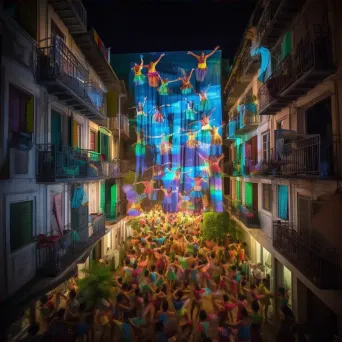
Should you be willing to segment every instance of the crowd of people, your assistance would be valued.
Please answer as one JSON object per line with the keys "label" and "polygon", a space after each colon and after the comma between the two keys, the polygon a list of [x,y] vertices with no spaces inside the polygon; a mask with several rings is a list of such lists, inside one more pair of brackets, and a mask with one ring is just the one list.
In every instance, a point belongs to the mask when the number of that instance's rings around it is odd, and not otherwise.
{"label": "crowd of people", "polygon": [[[64,335],[72,339],[110,341],[154,341],[158,342],[175,341],[221,341],[258,342],[262,341],[262,326],[268,323],[271,299],[275,298],[279,303],[280,313],[283,319],[276,341],[295,342],[294,327],[294,317],[288,305],[287,291],[281,287],[277,293],[270,292],[270,276],[262,277],[258,265],[250,266],[246,254],[246,245],[228,234],[223,244],[219,245],[214,241],[204,241],[201,234],[202,224],[202,215],[188,216],[181,213],[175,214],[165,214],[161,211],[153,211],[137,218],[133,235],[126,245],[121,266],[113,275],[113,296],[102,300],[102,304],[94,310],[88,312],[87,303],[82,302],[82,294],[78,294],[76,286],[70,290],[65,307],[61,309],[55,306],[56,313],[45,328],[50,339],[65,340]],[[48,310],[48,297],[41,299],[41,308]],[[71,324],[74,332],[72,336],[67,334]],[[38,327],[31,326],[35,333]],[[96,328],[100,332],[95,334]]]}

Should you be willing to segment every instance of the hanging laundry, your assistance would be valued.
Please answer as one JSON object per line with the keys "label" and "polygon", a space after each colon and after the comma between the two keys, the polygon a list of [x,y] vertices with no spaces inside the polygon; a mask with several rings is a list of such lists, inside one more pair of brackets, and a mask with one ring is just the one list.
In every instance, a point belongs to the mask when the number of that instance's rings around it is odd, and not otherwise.
{"label": "hanging laundry", "polygon": [[74,191],[71,203],[71,208],[76,209],[80,208],[81,207],[84,196],[84,187],[82,186],[75,188]]}

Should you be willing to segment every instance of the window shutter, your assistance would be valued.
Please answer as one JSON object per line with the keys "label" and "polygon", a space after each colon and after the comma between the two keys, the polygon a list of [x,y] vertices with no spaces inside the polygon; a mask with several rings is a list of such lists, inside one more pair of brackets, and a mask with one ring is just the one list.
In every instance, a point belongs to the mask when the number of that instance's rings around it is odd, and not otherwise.
{"label": "window shutter", "polygon": [[103,182],[101,182],[100,193],[100,212],[105,212],[105,183]]}
{"label": "window shutter", "polygon": [[73,144],[72,143],[73,147],[79,147],[81,146],[78,146],[79,138],[79,126],[77,122],[75,121],[73,121],[73,122],[72,140]]}
{"label": "window shutter", "polygon": [[29,201],[25,201],[10,204],[10,243],[11,251],[17,250],[27,245],[33,241],[33,200]]}
{"label": "window shutter", "polygon": [[34,97],[32,96],[30,96],[26,106],[26,126],[27,132],[33,133],[34,127]]}
{"label": "window shutter", "polygon": [[251,183],[246,182],[245,185],[245,203],[246,207],[251,208],[253,208],[253,184]]}
{"label": "window shutter", "polygon": [[288,56],[291,53],[292,49],[292,34],[291,32],[287,32],[284,37],[282,41],[281,52],[281,58],[282,60]]}

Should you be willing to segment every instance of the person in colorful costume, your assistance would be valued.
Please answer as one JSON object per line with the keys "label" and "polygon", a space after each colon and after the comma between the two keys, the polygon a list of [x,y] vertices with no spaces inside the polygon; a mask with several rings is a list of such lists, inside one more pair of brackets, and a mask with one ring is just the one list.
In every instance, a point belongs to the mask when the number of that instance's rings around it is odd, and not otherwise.
{"label": "person in colorful costume", "polygon": [[168,107],[172,106],[169,104],[165,104],[167,105],[155,106],[149,113],[149,114],[154,111],[155,111],[154,115],[153,116],[153,122],[157,123],[161,123],[164,122],[164,116],[161,112],[161,108],[164,107]]}
{"label": "person in colorful costume", "polygon": [[196,93],[196,95],[198,95],[200,100],[199,109],[199,111],[206,111],[210,110],[210,104],[207,95],[207,93],[210,87],[210,85],[208,85],[208,87],[204,90],[200,91],[200,93]]}
{"label": "person in colorful costume", "polygon": [[180,81],[180,78],[174,79],[176,80],[169,81],[167,78],[163,79],[161,77],[159,73],[158,75],[161,83],[160,87],[157,90],[160,96],[165,96],[169,95],[169,92],[168,85],[175,82]]}
{"label": "person in colorful costume", "polygon": [[140,64],[135,63],[133,68],[132,69],[134,73],[134,76],[133,81],[136,86],[144,84],[146,77],[143,73],[142,75],[142,70],[144,67],[143,56],[141,55],[140,54],[141,62]]}
{"label": "person in colorful costume", "polygon": [[137,141],[135,144],[135,153],[137,158],[137,162],[136,169],[137,170],[136,175],[136,179],[138,176],[139,173],[140,175],[140,169],[142,174],[143,173],[145,166],[145,162],[146,146],[144,134],[144,132],[141,128],[139,132],[134,125],[135,132],[137,137]]}
{"label": "person in colorful costume", "polygon": [[196,116],[197,112],[194,108],[194,102],[192,101],[187,101],[187,108],[184,110],[186,119],[192,121],[196,119]]}
{"label": "person in colorful costume", "polygon": [[187,177],[188,177],[194,180],[194,186],[191,192],[190,191],[190,196],[192,199],[194,203],[195,207],[195,212],[197,213],[202,212],[203,208],[202,198],[203,198],[202,188],[201,184],[203,183],[201,182],[206,182],[208,181],[201,176],[198,176],[194,178],[191,177],[187,175]]}
{"label": "person in colorful costume", "polygon": [[148,69],[147,78],[148,76],[149,86],[153,88],[157,88],[159,85],[159,74],[156,70],[156,65],[160,62],[161,58],[165,56],[165,54],[161,54],[159,58],[154,62],[151,61],[148,65],[144,65],[144,67]]}
{"label": "person in colorful costume", "polygon": [[182,81],[182,85],[180,88],[181,92],[183,95],[187,95],[191,93],[193,87],[191,83],[191,79],[194,69],[191,70],[189,74],[187,74],[182,68],[181,70],[183,74],[183,77],[179,79]]}
{"label": "person in colorful costume", "polygon": [[196,58],[198,62],[198,64],[196,70],[196,80],[199,82],[203,82],[208,71],[207,64],[207,59],[213,55],[219,48],[219,46],[217,46],[212,52],[207,55],[205,55],[203,51],[201,54],[202,55],[197,55],[190,51],[188,51],[188,54]]}

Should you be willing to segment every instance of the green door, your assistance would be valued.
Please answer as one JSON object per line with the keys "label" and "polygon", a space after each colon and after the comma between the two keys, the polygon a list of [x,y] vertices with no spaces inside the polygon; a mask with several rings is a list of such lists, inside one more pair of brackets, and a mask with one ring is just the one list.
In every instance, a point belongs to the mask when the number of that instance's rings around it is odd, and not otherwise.
{"label": "green door", "polygon": [[116,218],[117,213],[116,209],[117,201],[117,184],[115,184],[111,186],[110,193],[110,213],[111,217],[115,218],[116,220],[117,216]]}

